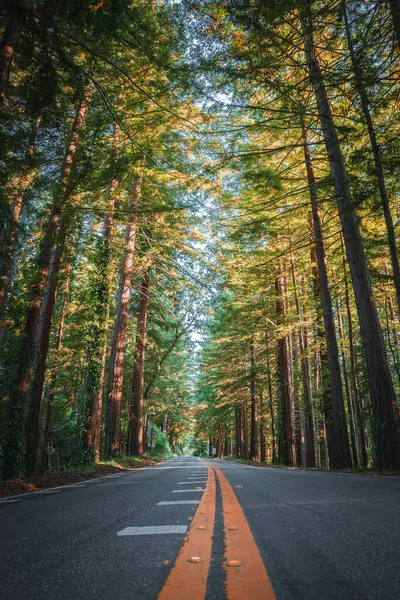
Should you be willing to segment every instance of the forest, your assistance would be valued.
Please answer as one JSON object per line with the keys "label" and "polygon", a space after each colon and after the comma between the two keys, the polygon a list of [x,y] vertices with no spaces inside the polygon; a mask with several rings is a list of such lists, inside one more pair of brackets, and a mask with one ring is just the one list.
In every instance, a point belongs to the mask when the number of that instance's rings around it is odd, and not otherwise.
{"label": "forest", "polygon": [[6,480],[63,468],[148,456],[150,430],[156,431],[155,455],[160,457],[187,452],[286,466],[323,469],[400,471],[400,263],[397,240],[400,214],[400,61],[400,0],[163,0],[3,0],[0,9],[0,474]]}

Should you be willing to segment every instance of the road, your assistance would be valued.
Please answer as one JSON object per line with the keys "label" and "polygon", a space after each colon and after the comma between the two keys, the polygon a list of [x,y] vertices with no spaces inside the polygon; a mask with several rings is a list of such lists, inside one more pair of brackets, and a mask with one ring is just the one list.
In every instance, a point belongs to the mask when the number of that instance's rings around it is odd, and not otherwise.
{"label": "road", "polygon": [[400,478],[259,468],[225,461],[182,457],[149,467],[63,487],[0,500],[0,596],[1,600],[38,599],[194,600],[245,599],[372,599],[399,600],[400,593]]}

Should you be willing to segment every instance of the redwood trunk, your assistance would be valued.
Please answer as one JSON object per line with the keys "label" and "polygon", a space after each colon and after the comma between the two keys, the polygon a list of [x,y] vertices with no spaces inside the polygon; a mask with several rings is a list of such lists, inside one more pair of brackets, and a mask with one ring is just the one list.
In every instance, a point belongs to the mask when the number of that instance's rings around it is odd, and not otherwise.
{"label": "redwood trunk", "polygon": [[138,329],[136,337],[136,344],[135,361],[132,391],[132,401],[129,427],[130,453],[135,456],[141,456],[143,452],[143,400],[144,378],[146,336],[147,320],[149,300],[149,274],[146,273],[141,283],[139,307],[138,320]]}
{"label": "redwood trunk", "polygon": [[[280,458],[283,465],[296,466],[295,424],[294,415],[294,398],[292,354],[290,336],[279,332],[278,345],[278,365],[281,406],[282,441]],[[286,277],[281,271],[277,275],[275,283],[276,291],[276,306],[277,324],[281,326],[285,326],[286,308]]]}
{"label": "redwood trunk", "polygon": [[241,410],[239,406],[235,406],[235,455],[237,459],[241,458]]}
{"label": "redwood trunk", "polygon": [[356,358],[354,344],[354,333],[352,316],[350,307],[349,288],[342,237],[341,240],[343,259],[343,267],[345,294],[346,311],[347,317],[349,345],[350,369],[350,374],[352,389],[354,397],[355,417],[357,423],[360,442],[361,456],[360,455],[361,465],[365,468],[367,468],[369,464],[368,453],[368,448],[366,431],[364,423],[364,418],[361,411],[361,402],[356,370]]}
{"label": "redwood trunk", "polygon": [[256,378],[256,369],[255,348],[254,339],[252,339],[251,344],[250,351],[251,373],[250,375],[251,379],[250,383],[251,401],[251,422],[250,445],[250,452],[249,456],[250,460],[255,460],[257,457],[257,445],[258,430],[257,415],[257,401]]}
{"label": "redwood trunk", "polygon": [[46,469],[47,459],[47,449],[51,434],[52,410],[55,396],[59,359],[59,355],[61,350],[64,330],[66,308],[69,296],[73,261],[71,256],[66,265],[66,277],[65,288],[62,299],[61,306],[61,313],[54,351],[54,360],[51,369],[49,391],[46,410],[44,434],[40,466],[41,473],[44,473]]}
{"label": "redwood trunk", "polygon": [[[110,210],[104,214],[102,247],[101,251],[103,258],[102,271],[98,288],[99,300],[98,314],[94,315],[99,328],[98,334],[100,338],[99,343],[99,347],[96,347],[96,352],[100,351],[98,366],[99,373],[96,379],[92,393],[89,399],[88,414],[89,422],[87,428],[87,446],[93,449],[94,458],[98,461],[100,458],[101,428],[105,373],[105,365],[107,350],[107,325],[109,317],[111,288],[112,283],[111,252],[113,225],[113,211],[115,207],[115,202],[111,202]],[[118,185],[118,181],[115,177],[111,182],[106,197],[106,206]],[[104,286],[103,279],[106,281]]]}
{"label": "redwood trunk", "polygon": [[305,449],[305,462],[307,467],[315,468],[315,460],[316,456],[315,443],[314,420],[312,400],[312,390],[310,372],[310,366],[308,352],[308,333],[303,321],[300,308],[300,304],[298,296],[297,285],[293,254],[291,252],[291,264],[292,278],[295,298],[296,312],[299,319],[299,339],[300,361],[303,386],[304,401]]}
{"label": "redwood trunk", "polygon": [[121,452],[121,433],[120,422],[123,385],[123,370],[125,354],[127,325],[133,263],[136,250],[136,235],[138,219],[137,213],[142,183],[142,177],[137,177],[135,181],[130,213],[126,233],[124,262],[121,273],[121,279],[116,312],[116,320],[113,341],[113,346],[111,350],[110,373],[111,388],[109,389],[105,427],[105,456],[118,456]]}
{"label": "redwood trunk", "polygon": [[350,432],[350,439],[353,462],[353,467],[356,469],[359,463],[358,456],[356,436],[355,423],[353,405],[347,368],[343,332],[342,316],[339,307],[337,299],[336,301],[336,309],[338,321],[339,334],[341,345],[341,351],[343,370],[343,374],[345,386],[347,405],[347,410]]}
{"label": "redwood trunk", "polygon": [[322,225],[315,179],[311,156],[311,152],[308,140],[308,134],[304,119],[302,119],[302,128],[305,159],[312,211],[315,247],[318,269],[319,292],[322,305],[327,354],[329,369],[330,391],[330,397],[325,397],[324,410],[326,430],[328,439],[329,459],[330,465],[334,468],[351,468],[351,457],[345,417],[345,411],[339,357],[339,351],[337,342],[330,289],[323,238]]}
{"label": "redwood trunk", "polygon": [[270,417],[271,427],[272,456],[272,462],[276,463],[277,459],[276,438],[275,418],[273,400],[272,379],[270,361],[270,355],[269,344],[268,331],[266,328],[265,331],[266,357],[267,367],[268,393],[268,401]]}
{"label": "redwood trunk", "polygon": [[242,434],[243,432],[241,451],[241,458],[248,460],[249,456],[248,451],[248,426],[247,403],[245,399],[242,403],[241,411],[242,425]]}

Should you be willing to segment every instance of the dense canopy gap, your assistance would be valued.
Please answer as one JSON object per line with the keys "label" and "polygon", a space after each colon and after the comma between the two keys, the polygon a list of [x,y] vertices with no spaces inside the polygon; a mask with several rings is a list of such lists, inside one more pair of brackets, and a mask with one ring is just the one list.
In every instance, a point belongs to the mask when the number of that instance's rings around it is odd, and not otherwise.
{"label": "dense canopy gap", "polygon": [[0,467],[4,480],[102,461],[135,462],[140,457],[192,453],[311,468],[400,470],[400,356],[399,351],[400,271],[397,240],[399,217],[399,26],[397,2],[346,0],[229,0],[225,2],[174,0],[71,1],[62,3],[19,1],[4,4],[0,10]]}

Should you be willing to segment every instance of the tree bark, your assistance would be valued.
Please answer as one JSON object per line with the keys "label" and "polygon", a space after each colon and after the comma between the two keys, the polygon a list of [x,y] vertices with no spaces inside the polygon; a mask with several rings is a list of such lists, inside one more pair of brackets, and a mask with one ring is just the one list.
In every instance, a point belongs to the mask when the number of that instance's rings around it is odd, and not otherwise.
{"label": "tree bark", "polygon": [[[278,363],[279,381],[281,405],[282,440],[280,461],[285,465],[296,466],[295,422],[294,415],[294,399],[292,353],[289,335],[280,331],[278,339]],[[276,278],[275,284],[276,292],[276,307],[277,323],[281,328],[285,326],[287,284],[285,275],[280,268]]]}
{"label": "tree bark", "polygon": [[400,469],[400,445],[399,412],[391,374],[389,368],[384,339],[371,284],[369,270],[359,229],[352,196],[338,137],[322,74],[313,43],[311,19],[303,19],[302,23],[308,68],[318,107],[318,111],[334,184],[336,198],[352,280],[363,343],[372,406],[376,464],[376,468],[389,470]]}
{"label": "tree bark", "polygon": [[[26,446],[25,441],[29,442],[29,467],[33,464],[36,448],[38,422],[43,385],[36,389],[32,398],[28,418],[28,435],[24,432],[26,422],[25,413],[29,395],[36,345],[36,341],[43,299],[50,267],[51,257],[59,227],[61,232],[59,239],[57,261],[61,262],[63,246],[63,239],[67,224],[65,219],[60,223],[61,211],[70,193],[69,189],[71,170],[74,163],[80,137],[93,89],[93,82],[90,81],[76,112],[67,150],[62,167],[58,189],[54,199],[50,217],[41,245],[37,263],[38,267],[36,279],[32,287],[16,378],[16,382],[10,395],[9,404],[9,420],[8,437],[4,447],[3,477],[16,477],[24,470],[22,466]],[[54,294],[59,273],[55,272],[55,284],[52,276],[48,279]],[[46,360],[46,355],[40,354],[37,369],[43,370],[43,364]],[[46,340],[42,339],[38,341],[38,348],[46,349]],[[49,295],[48,307],[51,312],[54,305]],[[50,331],[44,327],[42,335],[47,335]],[[46,318],[51,318],[49,313]]]}
{"label": "tree bark", "polygon": [[339,308],[338,302],[336,299],[336,310],[338,322],[339,336],[341,344],[341,351],[343,370],[343,374],[345,386],[347,405],[347,410],[350,432],[350,438],[353,464],[353,468],[358,468],[359,461],[358,456],[356,437],[355,423],[353,405],[347,368],[344,341],[343,328],[341,312]]}
{"label": "tree bark", "polygon": [[265,334],[266,356],[267,369],[268,391],[268,401],[270,417],[271,426],[272,450],[272,463],[276,464],[277,460],[276,437],[275,419],[273,397],[272,383],[272,379],[270,361],[270,355],[269,344],[268,331],[265,327]]}
{"label": "tree bark", "polygon": [[[316,311],[316,320],[315,325],[317,342],[316,369],[316,389],[321,389],[321,394],[319,406],[319,416],[317,426],[317,434],[318,442],[317,446],[319,453],[319,466],[329,465],[329,458],[332,454],[333,433],[331,425],[332,421],[331,416],[331,409],[332,405],[331,398],[330,374],[325,331],[323,317],[323,310],[320,291],[320,281],[317,263],[317,259],[314,234],[310,253],[311,257],[311,268],[314,300]],[[326,426],[327,417],[329,417],[329,431]],[[311,228],[313,231],[313,222],[311,218]]]}
{"label": "tree bark", "polygon": [[291,262],[291,266],[292,278],[294,289],[296,312],[299,319],[299,341],[300,359],[302,379],[303,384],[305,428],[305,435],[306,467],[315,468],[315,455],[316,457],[315,444],[314,419],[312,399],[312,390],[310,372],[310,366],[308,352],[308,334],[302,318],[297,288],[297,283],[294,262],[292,251],[290,256]]}
{"label": "tree bark", "polygon": [[251,422],[250,445],[250,452],[249,456],[250,460],[255,460],[257,457],[257,448],[258,446],[257,441],[258,433],[257,410],[257,401],[256,378],[256,369],[255,346],[254,339],[252,339],[250,349],[250,361],[251,365],[250,382],[251,406]]}
{"label": "tree bark", "polygon": [[341,242],[343,261],[343,271],[344,277],[345,299],[348,330],[349,346],[350,368],[350,373],[352,389],[354,397],[355,414],[358,430],[360,442],[361,456],[360,455],[361,465],[365,468],[367,468],[369,464],[368,453],[368,447],[366,431],[363,416],[361,410],[361,402],[356,370],[356,358],[354,344],[354,334],[353,323],[350,305],[349,288],[347,273],[347,268],[343,244],[343,240],[341,235]]}
{"label": "tree bark", "polygon": [[336,336],[330,287],[327,269],[320,211],[315,177],[312,163],[311,152],[308,140],[308,133],[303,116],[301,122],[304,146],[304,152],[310,196],[312,212],[315,249],[318,268],[319,293],[323,311],[324,328],[329,369],[330,391],[329,397],[325,396],[324,411],[326,428],[328,440],[329,460],[332,468],[351,468],[351,457],[345,417],[345,410],[337,340]]}
{"label": "tree bark", "polygon": [[240,406],[235,405],[235,454],[236,458],[241,458],[241,410]]}
{"label": "tree bark", "polygon": [[247,460],[249,458],[248,447],[248,416],[247,403],[245,399],[242,403],[241,411],[242,425],[242,430],[243,436],[242,438],[241,457],[242,458]]}
{"label": "tree bark", "polygon": [[224,453],[223,442],[223,438],[222,425],[218,424],[217,446],[217,454],[218,458],[222,458]]}
{"label": "tree bark", "polygon": [[130,453],[135,456],[141,456],[143,452],[143,399],[145,360],[146,334],[149,299],[149,274],[147,271],[141,282],[138,318],[138,328],[136,338],[135,362],[134,369],[132,391],[132,398],[129,422],[129,443]]}
{"label": "tree bark", "polygon": [[59,360],[59,356],[62,346],[65,321],[66,308],[69,297],[73,262],[71,255],[66,265],[65,279],[65,287],[61,303],[61,314],[57,332],[54,353],[54,359],[51,368],[49,390],[46,405],[46,409],[45,424],[42,449],[40,464],[40,470],[42,474],[46,471],[47,452],[48,444],[50,440],[51,434],[52,410],[56,391],[56,384]]}
{"label": "tree bark", "polygon": [[137,212],[141,193],[142,177],[138,176],[135,181],[132,197],[130,213],[126,233],[124,262],[121,272],[121,277],[116,310],[116,318],[110,364],[110,377],[111,387],[108,392],[108,398],[105,425],[105,456],[119,456],[121,451],[121,435],[120,422],[123,380],[123,370],[125,354],[129,302],[131,290],[131,281],[134,257],[136,250],[136,235],[138,219]]}
{"label": "tree bark", "polygon": [[[104,214],[102,238],[97,253],[97,271],[92,300],[94,308],[92,318],[92,322],[89,328],[89,342],[91,346],[88,351],[86,390],[86,431],[85,450],[91,460],[99,460],[100,456],[101,427],[106,353],[107,349],[107,329],[110,307],[110,299],[113,273],[111,267],[112,258],[111,253],[113,221],[113,214],[116,202],[112,202],[110,210]],[[118,184],[118,180],[114,178],[111,182],[106,196],[106,203],[111,198]]]}

